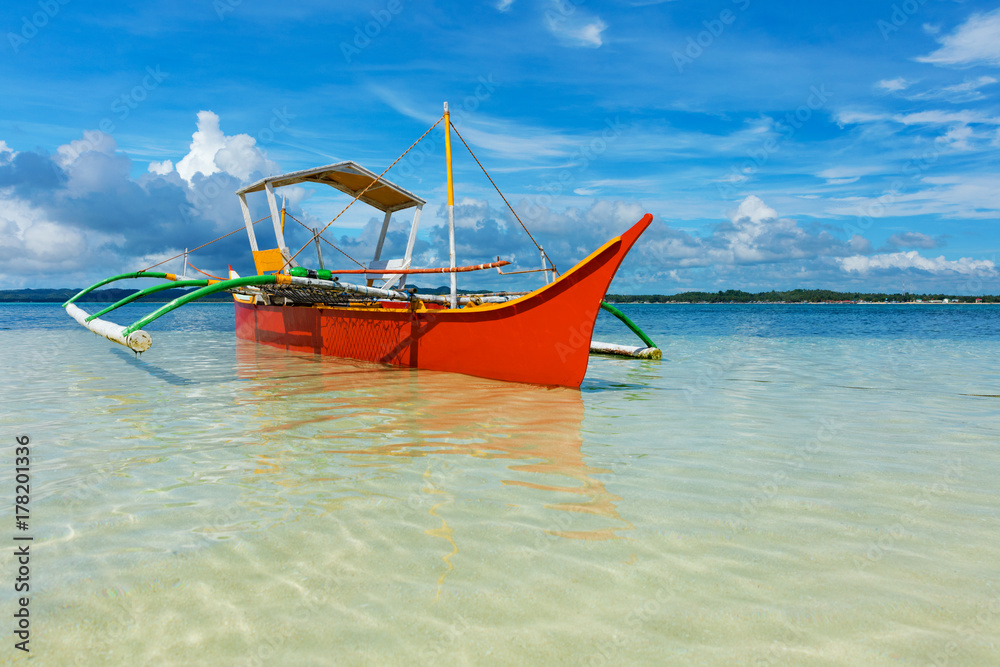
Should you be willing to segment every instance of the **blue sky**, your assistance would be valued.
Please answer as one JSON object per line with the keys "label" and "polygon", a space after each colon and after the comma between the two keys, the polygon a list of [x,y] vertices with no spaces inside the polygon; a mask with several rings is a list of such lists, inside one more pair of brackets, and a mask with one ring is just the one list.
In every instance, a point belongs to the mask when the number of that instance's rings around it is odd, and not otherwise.
{"label": "blue sky", "polygon": [[[379,173],[439,117],[443,100],[450,101],[454,121],[529,227],[563,270],[649,211],[656,219],[611,286],[618,293],[672,293],[687,290],[821,288],[970,294],[1000,292],[1000,4],[941,0],[796,4],[764,0],[672,1],[496,0],[464,3],[396,0],[278,3],[249,0],[150,2],[133,7],[77,0],[9,0],[0,14],[0,278],[10,287],[82,286],[111,273],[140,269],[239,227],[242,220],[234,189],[261,176],[351,159]],[[522,268],[536,268],[537,254],[459,143],[455,154],[459,263],[482,262],[499,255]],[[447,263],[443,137],[438,130],[388,176],[427,199],[416,262],[427,266]],[[373,254],[376,212],[357,205],[325,233],[330,240],[363,260]],[[311,227],[325,225],[347,202],[343,195],[300,186],[290,191],[289,211]],[[194,254],[192,262],[207,271],[252,270],[246,234],[238,234]],[[537,276],[499,283],[494,275],[461,278],[462,286],[528,287]],[[401,224],[388,241],[400,253],[406,231]],[[298,228],[289,238],[294,251],[308,239]]]}

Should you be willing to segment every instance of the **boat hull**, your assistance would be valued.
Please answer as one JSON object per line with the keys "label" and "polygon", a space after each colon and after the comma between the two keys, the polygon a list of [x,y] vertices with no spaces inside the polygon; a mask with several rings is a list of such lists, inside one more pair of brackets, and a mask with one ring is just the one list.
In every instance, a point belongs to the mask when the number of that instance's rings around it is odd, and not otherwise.
{"label": "boat hull", "polygon": [[608,242],[555,281],[521,298],[500,304],[487,304],[459,309],[411,309],[406,302],[379,308],[290,306],[235,303],[237,337],[283,349],[527,383],[579,387],[587,369],[591,335],[602,300],[614,276],[631,247],[652,221],[648,214],[625,233]]}

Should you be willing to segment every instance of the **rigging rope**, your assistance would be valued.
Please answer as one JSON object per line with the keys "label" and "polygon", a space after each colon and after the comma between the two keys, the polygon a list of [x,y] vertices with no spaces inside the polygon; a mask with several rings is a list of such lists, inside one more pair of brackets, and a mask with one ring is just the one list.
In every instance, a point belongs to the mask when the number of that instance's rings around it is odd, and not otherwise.
{"label": "rigging rope", "polygon": [[[186,254],[190,254],[200,249],[234,234],[247,228],[244,225],[226,234],[201,245],[188,251],[180,253],[174,256],[141,270],[144,271],[148,271],[151,269],[183,256]],[[250,224],[255,225],[264,220],[270,218],[270,215],[268,215]]]}
{"label": "rigging rope", "polygon": [[[329,222],[320,230],[314,234],[306,244],[284,262],[282,270],[286,267],[312,242],[319,238],[362,268],[367,268],[348,254],[321,235],[327,229],[345,212],[370,189],[394,166],[430,133],[444,119],[443,115],[382,172],[362,190]],[[449,119],[449,124],[476,162],[535,246],[550,264],[555,274],[560,275],[556,265],[535,239],[467,143],[453,123]],[[245,224],[239,228],[201,245],[152,265],[141,271],[146,271],[191,253],[230,236],[246,228]],[[213,278],[218,278],[199,269],[188,261],[188,265],[197,271]],[[308,230],[312,230],[286,211],[287,215]],[[272,216],[267,215],[251,223],[251,227]]]}
{"label": "rigging rope", "polygon": [[188,267],[192,268],[196,271],[211,278],[218,280],[224,280],[226,279],[209,273],[200,269],[194,265],[188,260]]}
{"label": "rigging rope", "polygon": [[451,127],[470,153],[476,162],[503,200],[536,247],[549,263],[557,276],[559,272],[554,263],[545,251],[537,242],[519,217],[488,173],[459,132],[452,122]]}
{"label": "rigging rope", "polygon": [[[349,259],[363,269],[368,269],[363,264],[359,262],[347,253],[318,233],[316,238],[319,238]],[[308,231],[312,232],[312,229],[297,219],[292,215],[286,211],[286,215],[295,221]]]}
{"label": "rigging rope", "polygon": [[290,264],[315,238],[321,234],[374,185],[400,160],[411,150],[445,118],[442,116],[419,138],[395,160],[377,177],[352,199],[353,200],[325,226],[313,235],[309,241],[293,255],[286,260],[282,266],[282,270]]}

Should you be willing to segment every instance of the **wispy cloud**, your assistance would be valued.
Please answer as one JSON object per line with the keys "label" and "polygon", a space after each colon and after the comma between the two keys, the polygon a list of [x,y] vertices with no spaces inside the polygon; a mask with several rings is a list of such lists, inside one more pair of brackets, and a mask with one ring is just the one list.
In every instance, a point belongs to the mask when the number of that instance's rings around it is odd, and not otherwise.
{"label": "wispy cloud", "polygon": [[838,124],[842,126],[847,125],[863,124],[887,120],[891,116],[883,112],[874,112],[855,110],[843,110],[835,113],[835,119]]}
{"label": "wispy cloud", "polygon": [[927,56],[916,58],[921,62],[943,65],[961,66],[984,65],[1000,66],[1000,8],[990,12],[972,15],[952,33],[939,38],[941,47]]}
{"label": "wispy cloud", "polygon": [[603,32],[609,27],[601,18],[590,14],[580,9],[579,6],[568,0],[551,0],[544,14],[544,21],[547,28],[563,45],[588,48],[600,48],[603,44]]}
{"label": "wispy cloud", "polygon": [[989,172],[974,174],[961,174],[942,176],[926,176],[914,182],[913,191],[893,194],[890,204],[885,204],[881,197],[857,197],[845,198],[839,206],[831,201],[827,209],[828,214],[856,219],[860,215],[868,215],[872,218],[922,216],[939,216],[945,218],[994,220],[1000,217],[1000,174]]}
{"label": "wispy cloud", "polygon": [[948,124],[956,123],[967,124],[973,123],[980,124],[1000,125],[1000,117],[987,115],[980,112],[968,110],[956,111],[929,110],[907,114],[898,114],[891,117],[894,121],[905,125]]}
{"label": "wispy cloud", "polygon": [[985,75],[974,79],[968,79],[960,83],[936,87],[929,87],[923,90],[916,90],[908,83],[909,88],[906,94],[902,93],[906,86],[891,90],[890,92],[900,93],[900,96],[909,101],[930,100],[943,100],[955,104],[961,104],[980,100],[986,97],[981,89],[992,85],[998,82],[994,77]]}
{"label": "wispy cloud", "polygon": [[896,77],[898,78],[883,80],[879,81],[877,85],[881,88],[888,91],[894,92],[903,90],[911,84],[907,80],[902,77]]}
{"label": "wispy cloud", "polygon": [[[537,159],[569,156],[576,143],[573,139],[549,128],[542,128],[518,124],[508,120],[491,118],[480,112],[472,113],[460,117],[456,116],[459,106],[452,110],[452,120],[465,138],[472,144],[504,157],[517,158],[521,163]],[[372,84],[368,89],[385,103],[403,115],[430,125],[439,118],[427,110],[434,107],[414,102],[406,95],[391,87]]]}
{"label": "wispy cloud", "polygon": [[918,232],[906,232],[891,235],[887,241],[887,246],[895,248],[913,248],[932,249],[942,245],[939,240],[925,234]]}
{"label": "wispy cloud", "polygon": [[836,259],[844,271],[865,274],[877,272],[894,272],[916,270],[933,274],[952,273],[970,275],[997,276],[996,265],[991,260],[977,260],[966,257],[955,260],[948,260],[943,255],[933,258],[921,256],[916,250],[911,251],[864,256],[860,255]]}
{"label": "wispy cloud", "polygon": [[835,120],[842,125],[870,123],[889,120],[904,125],[976,124],[1000,125],[1000,117],[988,115],[979,111],[967,110],[954,111],[944,110],[931,110],[902,114],[891,114],[883,112],[873,112],[846,110],[838,113]]}
{"label": "wispy cloud", "polygon": [[842,166],[830,168],[821,171],[816,174],[819,178],[826,179],[827,184],[835,185],[848,184],[856,182],[863,176],[880,173],[884,173],[885,167],[878,165],[870,165],[866,166]]}

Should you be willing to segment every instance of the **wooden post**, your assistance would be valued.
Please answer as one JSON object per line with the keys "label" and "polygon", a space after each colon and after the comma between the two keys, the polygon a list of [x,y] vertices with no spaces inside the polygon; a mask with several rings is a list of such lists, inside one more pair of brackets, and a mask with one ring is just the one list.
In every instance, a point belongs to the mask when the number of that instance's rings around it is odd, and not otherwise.
{"label": "wooden post", "polygon": [[319,269],[324,269],[324,262],[320,243],[319,234],[317,228],[311,228],[314,236],[314,240],[317,252]]}
{"label": "wooden post", "polygon": [[246,200],[245,194],[240,194],[239,196],[240,204],[246,227],[251,248],[254,253],[259,250],[254,231],[250,212]]}
{"label": "wooden post", "polygon": [[272,223],[277,243],[279,249],[286,250],[281,217],[278,211],[272,183],[268,180],[265,184],[265,190],[268,204],[271,215]]}

